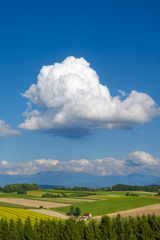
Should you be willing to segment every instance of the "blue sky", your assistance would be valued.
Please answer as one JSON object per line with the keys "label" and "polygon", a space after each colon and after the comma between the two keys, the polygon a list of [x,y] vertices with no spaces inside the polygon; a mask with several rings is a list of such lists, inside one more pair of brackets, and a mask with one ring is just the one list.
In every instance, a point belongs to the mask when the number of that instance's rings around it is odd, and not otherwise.
{"label": "blue sky", "polygon": [[[111,174],[125,174],[135,172],[148,174],[159,175],[160,155],[159,140],[160,118],[160,100],[159,96],[160,82],[160,48],[159,44],[160,40],[160,19],[159,12],[160,2],[155,0],[151,2],[147,0],[133,1],[92,1],[75,1],[7,0],[0,0],[0,73],[1,84],[0,91],[0,120],[5,122],[0,122],[0,142],[1,150],[0,159],[1,163],[0,173],[15,174],[29,173],[22,171],[22,164],[24,169],[29,169],[29,162],[36,169],[34,173],[44,170],[49,170],[53,166],[53,171],[58,170],[85,171],[96,174],[95,166],[99,166],[99,175]],[[56,126],[51,124],[51,120],[55,120],[53,116],[54,106],[48,107],[50,99],[45,99],[45,108],[34,98],[43,96],[34,94],[30,87],[34,83],[38,90],[37,77],[42,67],[59,63],[61,67],[63,61],[65,68],[61,70],[62,78],[56,86],[59,90],[56,96],[60,101],[68,90],[69,97],[64,98],[63,107],[68,110],[59,112],[66,117],[63,127],[58,122]],[[99,77],[99,84],[97,83],[95,89],[106,86],[110,93],[111,100],[109,109],[109,103],[101,100],[102,96],[93,94],[92,89],[87,89],[85,93],[73,97],[71,90],[74,84],[64,87],[66,82],[64,71],[72,71],[74,63],[80,71],[78,77],[73,80],[71,75],[67,75],[75,82],[84,79],[77,87],[81,87],[86,80],[83,75],[84,71],[88,73],[95,71]],[[43,124],[34,127],[29,115],[22,115],[27,110],[27,102],[32,105],[32,109],[28,110],[27,114],[35,110],[41,112],[40,116],[33,118],[40,122],[43,116]],[[129,103],[132,90],[139,94],[132,96],[134,111],[129,107],[122,106],[122,102],[127,98]],[[48,78],[52,83],[52,77],[41,77],[47,91],[44,97],[48,96],[50,88]],[[21,127],[28,118],[32,131],[26,124]],[[127,96],[123,96],[118,90],[124,91]],[[131,117],[126,117],[123,111],[129,113]],[[44,127],[46,123],[53,125],[48,128]],[[121,127],[116,127],[112,124],[123,124]],[[100,159],[102,164],[97,163],[95,159]],[[119,101],[113,100],[119,94]],[[6,128],[6,124],[10,125],[11,129]],[[157,105],[150,102],[152,98]],[[63,161],[66,167],[60,166]],[[70,64],[70,56],[74,57]],[[133,129],[127,130],[123,128],[129,127]],[[74,101],[77,105],[73,109]],[[121,167],[117,164],[122,161]],[[105,127],[108,123],[113,125]],[[83,58],[79,63],[78,58]],[[59,108],[58,102],[55,109]],[[84,94],[84,102],[81,101]],[[148,100],[149,105],[145,104]],[[108,122],[110,117],[112,121]],[[89,162],[82,161],[84,159]],[[116,173],[113,169],[117,169]]]}

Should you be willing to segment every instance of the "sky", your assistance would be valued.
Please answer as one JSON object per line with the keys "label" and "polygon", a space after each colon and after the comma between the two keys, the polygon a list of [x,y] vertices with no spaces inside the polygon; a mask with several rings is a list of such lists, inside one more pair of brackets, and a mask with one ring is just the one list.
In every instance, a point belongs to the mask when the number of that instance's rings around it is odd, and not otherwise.
{"label": "sky", "polygon": [[98,175],[126,175],[134,173],[148,174],[158,176],[160,175],[160,153],[159,142],[160,120],[160,99],[159,95],[160,83],[160,17],[159,12],[160,4],[158,0],[111,1],[105,0],[79,0],[75,1],[69,0],[54,1],[50,0],[0,0],[0,96],[0,174],[35,174],[42,171],[62,171],[85,172]]}

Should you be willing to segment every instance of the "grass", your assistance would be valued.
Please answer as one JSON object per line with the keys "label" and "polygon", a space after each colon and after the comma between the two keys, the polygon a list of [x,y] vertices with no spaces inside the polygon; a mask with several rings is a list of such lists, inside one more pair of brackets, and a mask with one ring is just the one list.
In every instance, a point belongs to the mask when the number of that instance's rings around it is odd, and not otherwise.
{"label": "grass", "polygon": [[126,196],[126,193],[129,192],[130,194],[135,193],[136,193],[140,196],[146,196],[155,195],[155,193],[148,193],[144,192],[144,193],[136,191],[119,191],[113,192],[115,191],[106,192],[108,191],[104,192],[105,191],[101,192],[97,192],[96,194],[101,196],[102,195],[106,196],[109,195],[122,196]]}
{"label": "grass", "polygon": [[[92,213],[93,216],[96,216],[103,215],[120,211],[127,210],[140,207],[146,206],[158,203],[160,203],[160,199],[137,197],[112,197],[107,200],[97,201],[87,203],[75,204],[74,203],[74,207],[79,207],[81,211],[81,215],[83,215],[85,213]],[[55,210],[67,213],[69,213],[69,211],[70,207],[68,206],[66,207],[52,208],[52,210]]]}
{"label": "grass", "polygon": [[25,194],[18,194],[15,192],[13,193],[2,193],[0,194],[0,198],[18,198],[31,199],[35,199],[35,196],[33,196]]}
{"label": "grass", "polygon": [[0,203],[0,207],[7,207],[14,208],[27,209],[37,209],[34,207],[26,206],[22,205],[9,203],[1,202]]}

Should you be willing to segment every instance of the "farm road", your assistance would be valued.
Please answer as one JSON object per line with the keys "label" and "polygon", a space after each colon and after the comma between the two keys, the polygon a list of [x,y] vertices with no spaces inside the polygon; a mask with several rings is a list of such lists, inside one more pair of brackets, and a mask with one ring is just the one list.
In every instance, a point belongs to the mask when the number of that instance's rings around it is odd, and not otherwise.
{"label": "farm road", "polygon": [[49,210],[43,209],[29,209],[27,210],[31,211],[43,214],[54,217],[59,218],[66,219],[70,218],[69,217],[60,213]]}
{"label": "farm road", "polygon": [[[160,215],[160,204],[156,204],[148,206],[147,206],[133,209],[129,210],[122,211],[109,214],[105,214],[110,217],[114,217],[118,214],[119,214],[123,217],[131,216],[135,216],[140,215],[140,216],[144,214],[146,215],[148,214],[152,214],[154,213],[156,215]],[[95,219],[99,219],[103,216],[97,216],[95,217],[93,218]]]}

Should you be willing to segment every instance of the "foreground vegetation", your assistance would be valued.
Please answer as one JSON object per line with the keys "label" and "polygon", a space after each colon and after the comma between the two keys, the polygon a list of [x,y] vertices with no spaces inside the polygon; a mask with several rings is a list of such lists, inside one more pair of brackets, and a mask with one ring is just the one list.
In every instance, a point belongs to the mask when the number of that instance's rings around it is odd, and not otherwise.
{"label": "foreground vegetation", "polygon": [[102,217],[101,221],[98,223],[93,220],[89,221],[87,225],[84,221],[76,221],[73,219],[66,220],[65,222],[52,220],[49,219],[37,221],[37,219],[32,225],[30,218],[27,218],[24,223],[20,219],[7,221],[8,220],[0,219],[0,238],[8,240],[18,240],[23,239],[30,240],[34,239],[39,240],[45,239],[46,240],[63,240],[61,239],[91,240],[95,239],[98,240],[109,239],[114,240],[118,239],[129,240],[134,240],[149,239],[156,240],[160,239],[160,217],[156,217],[155,215],[151,215],[133,218],[134,217],[125,218],[121,218],[119,214],[117,217],[112,219],[106,216]]}
{"label": "foreground vegetation", "polygon": [[[15,204],[0,202],[0,239],[19,240],[24,239],[49,240],[54,239],[58,240],[62,239],[91,240],[95,239],[98,240],[112,239],[137,240],[149,239],[156,240],[160,239],[160,218],[153,215],[122,218],[118,214],[116,218],[110,219],[109,217],[105,216],[98,220],[77,221],[74,219],[64,220],[64,221],[45,215],[22,209],[28,207]],[[149,192],[141,192],[135,193],[136,187],[133,188],[128,185],[117,185],[118,189],[125,189],[128,191],[108,191],[111,189],[94,189],[80,188],[76,187],[72,189],[68,189],[44,190],[38,189],[36,184],[16,184],[8,185],[0,194],[0,198],[20,198],[44,201],[70,203],[74,205],[70,206],[54,208],[50,210],[58,211],[77,216],[80,214],[91,213],[93,217],[121,211],[150,205],[160,203],[160,194],[154,185],[153,187],[144,190]],[[148,193],[155,189],[158,193]]]}

